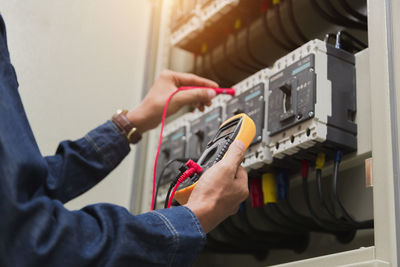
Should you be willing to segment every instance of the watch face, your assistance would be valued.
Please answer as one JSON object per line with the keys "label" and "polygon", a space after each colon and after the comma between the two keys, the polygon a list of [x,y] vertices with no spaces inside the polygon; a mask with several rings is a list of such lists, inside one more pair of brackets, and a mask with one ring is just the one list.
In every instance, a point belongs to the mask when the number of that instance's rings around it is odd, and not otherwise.
{"label": "watch face", "polygon": [[128,113],[128,110],[122,109],[118,109],[116,113],[117,114],[119,114],[124,113],[124,114]]}

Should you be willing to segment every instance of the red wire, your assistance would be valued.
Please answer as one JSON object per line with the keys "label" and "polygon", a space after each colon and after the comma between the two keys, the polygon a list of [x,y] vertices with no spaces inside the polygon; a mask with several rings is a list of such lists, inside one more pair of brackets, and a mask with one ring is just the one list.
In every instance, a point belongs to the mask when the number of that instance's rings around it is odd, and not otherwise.
{"label": "red wire", "polygon": [[227,94],[234,95],[235,93],[234,89],[232,88],[220,88],[202,87],[189,86],[185,87],[180,87],[176,90],[170,94],[165,104],[162,116],[160,133],[158,145],[154,164],[153,175],[153,179],[152,194],[151,209],[149,210],[153,210],[154,204],[155,194],[156,178],[157,164],[160,151],[161,150],[162,136],[163,131],[169,103],[172,98],[177,92],[181,91],[199,89],[210,89],[216,91],[217,94]]}
{"label": "red wire", "polygon": [[173,189],[173,190],[170,196],[168,203],[167,208],[170,208],[173,198],[178,187],[181,183],[182,182],[178,181],[174,188]]}

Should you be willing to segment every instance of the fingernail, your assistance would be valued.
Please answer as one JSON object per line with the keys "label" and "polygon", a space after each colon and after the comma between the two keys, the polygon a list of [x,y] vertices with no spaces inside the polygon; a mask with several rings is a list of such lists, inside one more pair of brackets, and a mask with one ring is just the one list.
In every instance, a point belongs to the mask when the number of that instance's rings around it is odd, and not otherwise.
{"label": "fingernail", "polygon": [[213,90],[208,90],[208,94],[210,98],[212,98],[216,96],[216,92]]}
{"label": "fingernail", "polygon": [[235,145],[243,151],[244,151],[244,145],[242,141],[238,140],[236,140],[235,143]]}

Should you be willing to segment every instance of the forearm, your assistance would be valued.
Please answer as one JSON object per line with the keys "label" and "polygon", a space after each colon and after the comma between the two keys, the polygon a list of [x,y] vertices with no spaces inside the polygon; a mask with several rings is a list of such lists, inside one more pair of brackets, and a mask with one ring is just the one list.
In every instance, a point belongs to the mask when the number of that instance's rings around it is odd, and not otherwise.
{"label": "forearm", "polygon": [[17,209],[10,209],[7,217],[0,222],[0,229],[9,229],[0,238],[1,244],[8,244],[7,248],[0,250],[0,266],[161,266],[191,266],[205,243],[205,235],[197,219],[189,209],[182,207],[151,212],[135,216],[131,214],[124,208],[107,204],[101,204],[89,206],[79,211],[69,212],[59,202],[41,198],[31,202],[23,208],[19,205],[13,205]]}
{"label": "forearm", "polygon": [[73,141],[65,141],[60,144],[55,155],[45,158],[48,165],[48,176],[42,191],[36,195],[43,194],[61,201],[65,202],[83,193],[98,183],[117,166],[130,151],[129,145],[125,137],[121,135],[118,129],[112,122],[109,121],[104,124],[91,131],[83,138]]}

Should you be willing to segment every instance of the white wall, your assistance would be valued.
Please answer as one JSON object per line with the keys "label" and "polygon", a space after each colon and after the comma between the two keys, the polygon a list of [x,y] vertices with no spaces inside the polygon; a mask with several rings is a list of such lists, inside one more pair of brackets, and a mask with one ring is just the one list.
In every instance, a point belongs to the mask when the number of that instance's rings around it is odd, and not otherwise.
{"label": "white wall", "polygon": [[[141,93],[150,18],[150,0],[120,0],[116,1],[106,0],[25,0],[23,1],[1,1],[1,12],[6,23],[10,53],[18,75],[21,96],[40,148],[44,155],[54,154],[60,140],[80,138],[88,131],[107,120],[119,108],[131,108],[139,102]],[[67,208],[76,209],[95,202],[110,202],[128,207],[131,193],[134,153],[131,152],[119,167],[106,179],[89,192],[67,204]]]}

